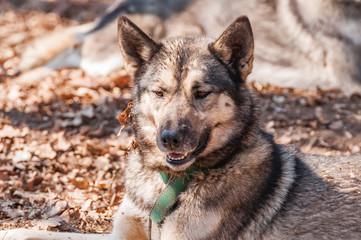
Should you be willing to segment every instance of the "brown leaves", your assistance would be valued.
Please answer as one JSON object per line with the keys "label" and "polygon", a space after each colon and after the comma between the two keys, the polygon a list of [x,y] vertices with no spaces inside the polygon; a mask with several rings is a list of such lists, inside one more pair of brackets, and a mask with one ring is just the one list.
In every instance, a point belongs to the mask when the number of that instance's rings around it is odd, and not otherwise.
{"label": "brown leaves", "polygon": [[[44,132],[30,129],[9,127],[5,129],[15,130],[16,134],[8,134],[7,130],[3,132],[5,137],[1,138],[0,159],[0,218],[0,228],[5,228],[13,226],[21,226],[26,223],[36,229],[49,229],[50,227],[63,228],[66,222],[72,222],[78,224],[82,224],[85,229],[95,229],[98,221],[109,221],[123,195],[122,189],[123,181],[121,172],[124,165],[120,160],[124,151],[119,151],[122,147],[114,135],[108,139],[102,140],[89,138],[82,136],[71,136],[68,131],[54,132]],[[110,224],[99,226],[101,230],[107,225],[110,230]],[[92,220],[90,224],[87,218],[91,215]],[[83,203],[90,199],[87,205]]]}
{"label": "brown leaves", "polygon": [[3,129],[0,129],[0,138],[12,138],[21,136],[21,132],[20,130],[13,127],[9,125],[6,125],[1,128]]}
{"label": "brown leaves", "polygon": [[117,119],[121,125],[122,124],[123,126],[127,126],[131,120],[131,111],[133,104],[131,101],[129,104],[128,102],[127,108],[119,115],[118,115]]}
{"label": "brown leaves", "polygon": [[261,118],[266,130],[274,135],[277,142],[281,144],[291,144],[298,145],[304,152],[330,155],[351,154],[358,152],[361,138],[361,121],[356,120],[361,112],[361,99],[357,93],[350,96],[345,96],[341,91],[336,89],[326,90],[317,89],[316,91],[289,88],[285,88],[269,85],[263,85],[259,83],[251,83],[250,85],[262,99],[262,103]]}
{"label": "brown leaves", "polygon": [[121,127],[117,135],[118,137],[120,136],[122,131],[131,121],[131,111],[133,104],[132,102],[129,102],[126,109],[119,115],[118,115],[117,119],[122,126]]}
{"label": "brown leaves", "polygon": [[[19,11],[11,8],[20,4],[22,9],[41,9],[36,2],[29,1],[13,3],[1,0],[0,7],[4,12],[0,17],[0,224],[0,229],[24,227],[43,229],[56,228],[61,230],[74,231],[76,227],[82,231],[110,231],[110,220],[124,194],[123,180],[124,156],[129,138],[125,133],[120,140],[115,135],[120,126],[115,117],[130,101],[129,77],[122,68],[108,76],[95,78],[89,76],[80,69],[62,69],[52,72],[45,78],[36,77],[43,71],[34,72],[32,76],[16,77],[20,54],[31,39],[69,24],[67,19],[88,16],[91,9],[74,14],[64,19],[53,13],[45,13],[41,11]],[[68,9],[81,9],[89,5],[82,4],[77,8]],[[49,2],[56,10],[57,2]],[[87,19],[92,20],[94,16]]]}
{"label": "brown leaves", "polygon": [[[123,68],[107,76],[95,78],[88,75],[80,69],[60,69],[43,78],[16,77],[20,53],[31,39],[71,23],[56,14],[33,10],[42,8],[37,1],[0,1],[0,8],[5,9],[0,17],[0,229],[26,227],[44,229],[55,228],[59,230],[93,232],[110,231],[111,226],[110,221],[124,195],[124,183],[123,172],[125,165],[125,152],[136,147],[136,143],[130,140],[130,131],[124,130],[120,139],[115,136],[119,128],[119,121],[123,128],[131,123],[131,102],[116,121],[116,116],[125,108],[131,99],[130,79]],[[277,142],[287,144],[295,144],[307,152],[337,155],[361,153],[361,95],[355,94],[348,97],[336,90],[328,91],[319,90],[313,91],[279,87],[252,83],[251,87],[256,90],[260,100],[262,126],[274,135]],[[83,4],[77,8],[68,8],[75,11],[65,19],[91,18],[88,11],[83,11],[87,5]],[[34,9],[30,11],[19,11],[8,6],[21,5],[22,9]],[[46,1],[56,8],[58,3],[54,1]],[[71,1],[67,4],[73,4],[80,1]]]}

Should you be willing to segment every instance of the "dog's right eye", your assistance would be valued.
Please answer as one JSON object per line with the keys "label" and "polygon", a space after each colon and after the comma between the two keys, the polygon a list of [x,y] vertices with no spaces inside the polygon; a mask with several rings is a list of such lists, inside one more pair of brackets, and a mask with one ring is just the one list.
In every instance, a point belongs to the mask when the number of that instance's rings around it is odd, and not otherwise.
{"label": "dog's right eye", "polygon": [[164,95],[165,94],[161,91],[153,91],[154,94],[158,97],[162,98]]}

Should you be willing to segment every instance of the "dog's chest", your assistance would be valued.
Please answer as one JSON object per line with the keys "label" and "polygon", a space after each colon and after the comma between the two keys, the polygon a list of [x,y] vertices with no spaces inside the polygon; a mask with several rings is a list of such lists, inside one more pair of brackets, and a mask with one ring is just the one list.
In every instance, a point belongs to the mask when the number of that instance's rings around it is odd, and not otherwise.
{"label": "dog's chest", "polygon": [[[222,214],[214,209],[208,211],[201,207],[203,204],[199,196],[193,196],[193,192],[188,188],[179,195],[175,201],[177,201],[176,207],[168,212],[162,224],[157,224],[152,221],[152,239],[203,239],[208,237],[212,231],[217,228],[222,218]],[[148,232],[148,223],[150,220],[149,215],[152,208],[160,195],[166,186],[166,185],[160,177],[158,173],[142,173],[144,172],[135,175],[129,176],[127,183],[128,195],[133,202],[143,210],[141,216],[145,231]]]}
{"label": "dog's chest", "polygon": [[179,202],[174,210],[169,213],[166,217],[163,223],[159,225],[152,223],[152,239],[160,239],[164,240],[175,239],[209,239],[213,231],[218,228],[221,222],[222,218],[222,213],[215,210],[209,211],[199,208],[201,203],[196,200],[192,203],[186,202]]}

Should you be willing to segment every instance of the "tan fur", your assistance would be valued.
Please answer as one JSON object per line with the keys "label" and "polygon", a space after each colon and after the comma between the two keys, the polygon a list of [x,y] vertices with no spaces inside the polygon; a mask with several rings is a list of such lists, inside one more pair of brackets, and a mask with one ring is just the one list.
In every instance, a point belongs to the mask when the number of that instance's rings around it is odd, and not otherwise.
{"label": "tan fur", "polygon": [[[82,37],[81,34],[86,32],[91,28],[91,24],[86,24],[78,26],[71,27],[56,31],[50,35],[44,38],[35,39],[26,49],[21,56],[21,60],[18,66],[18,68],[21,72],[25,72],[33,68],[41,66],[53,60],[50,65],[58,65],[54,62],[58,61],[53,59],[63,52],[67,50],[68,52],[62,55],[71,55],[70,51],[71,52],[75,52],[75,50],[82,41]],[[67,66],[78,65],[79,63],[75,62],[73,63],[68,63]],[[58,57],[59,61],[64,62],[64,57]],[[51,48],[45,47],[51,45]]]}
{"label": "tan fur", "polygon": [[[271,136],[263,132],[258,125],[258,109],[256,100],[245,84],[245,77],[251,69],[253,56],[253,39],[252,30],[247,17],[241,16],[235,20],[217,40],[199,37],[172,38],[158,43],[149,37],[126,17],[119,17],[119,41],[124,57],[132,68],[134,87],[132,115],[132,123],[137,146],[128,156],[125,174],[126,180],[126,193],[115,219],[112,235],[99,235],[100,239],[124,240],[131,239],[185,240],[190,239],[245,240],[272,239],[361,239],[360,222],[361,218],[357,211],[361,208],[360,182],[361,170],[361,156],[329,158],[311,155],[305,155],[290,147],[276,145]],[[199,170],[193,173],[183,192],[178,196],[176,205],[166,216],[164,222],[160,225],[150,222],[149,213],[166,185],[160,177],[159,171],[175,177],[183,175],[190,166],[197,166]],[[21,230],[0,232],[1,240],[65,239],[74,240],[95,239],[95,235],[81,235],[69,233],[55,233]],[[170,156],[179,154],[185,157],[175,159]]]}
{"label": "tan fur", "polygon": [[[205,35],[217,38],[221,32],[233,19],[242,14],[248,15],[253,23],[253,28],[256,40],[254,54],[254,63],[250,62],[243,64],[249,71],[253,63],[256,67],[249,79],[284,86],[303,88],[331,88],[335,87],[340,88],[349,93],[361,90],[361,72],[359,68],[361,60],[361,29],[360,2],[356,0],[316,0],[312,1],[290,0],[257,0],[253,1],[243,0],[193,0],[188,1],[158,0],[153,1],[141,0],[139,1],[127,1],[125,5],[130,4],[126,8],[119,2],[115,3],[112,9],[124,9],[119,13],[126,14],[150,36],[157,40],[182,35]],[[124,65],[124,59],[117,53],[118,47],[116,35],[114,31],[116,24],[107,14],[101,19],[110,24],[98,30],[85,35],[84,40],[75,51],[66,52],[50,64],[52,69],[66,67],[71,63],[73,67],[79,66],[92,75],[106,74]],[[52,48],[60,49],[53,41],[38,45],[31,55],[25,54],[21,61],[26,62],[30,59],[41,59],[42,63],[51,59],[60,52]],[[39,64],[26,64],[30,67],[20,68],[26,70]],[[62,49],[69,49],[73,43],[69,42],[68,46]],[[227,50],[222,56],[227,60]],[[244,70],[244,78],[250,73]]]}

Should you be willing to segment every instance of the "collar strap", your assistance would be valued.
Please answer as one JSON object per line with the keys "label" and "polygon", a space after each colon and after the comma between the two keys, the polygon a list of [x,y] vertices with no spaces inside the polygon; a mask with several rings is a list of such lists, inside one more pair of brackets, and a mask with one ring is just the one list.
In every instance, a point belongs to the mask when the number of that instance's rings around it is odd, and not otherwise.
{"label": "collar strap", "polygon": [[173,177],[166,173],[159,172],[160,176],[166,185],[156,200],[150,212],[150,219],[155,223],[159,225],[163,222],[166,216],[172,211],[174,206],[177,201],[180,194],[186,187],[189,182],[193,176],[195,172],[202,170],[197,167],[191,167],[190,169],[186,170],[182,176],[178,177]]}

